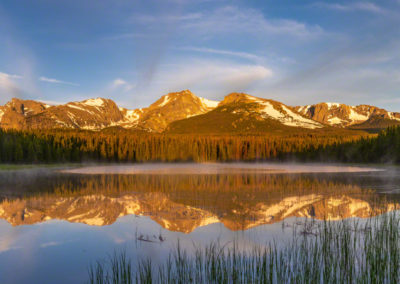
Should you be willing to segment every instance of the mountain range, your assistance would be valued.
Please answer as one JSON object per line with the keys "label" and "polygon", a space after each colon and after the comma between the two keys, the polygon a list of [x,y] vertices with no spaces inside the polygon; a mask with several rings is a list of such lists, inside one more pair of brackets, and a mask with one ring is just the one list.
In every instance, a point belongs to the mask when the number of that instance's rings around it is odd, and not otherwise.
{"label": "mountain range", "polygon": [[14,98],[0,108],[0,127],[6,129],[28,130],[61,128],[74,129],[97,130],[113,127],[160,133],[236,133],[259,132],[316,131],[344,128],[375,131],[393,125],[400,125],[400,113],[387,111],[378,107],[366,105],[351,106],[343,104],[327,102],[304,106],[289,106],[277,101],[256,97],[242,93],[232,93],[228,95],[220,102],[198,97],[188,90],[166,94],[147,108],[127,109],[119,106],[113,101],[109,99],[99,98],[57,105],[51,105],[37,101]]}

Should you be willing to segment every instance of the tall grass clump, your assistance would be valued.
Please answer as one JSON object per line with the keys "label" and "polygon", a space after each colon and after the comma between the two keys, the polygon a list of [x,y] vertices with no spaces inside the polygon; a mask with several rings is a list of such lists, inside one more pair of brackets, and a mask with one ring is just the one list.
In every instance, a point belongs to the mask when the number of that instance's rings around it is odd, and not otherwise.
{"label": "tall grass clump", "polygon": [[149,259],[139,260],[133,269],[125,256],[114,254],[115,260],[110,262],[111,268],[99,262],[89,270],[89,283],[400,283],[399,271],[400,257],[400,230],[398,213],[392,212],[366,221],[352,220],[313,222],[304,224],[293,230],[293,238],[286,242],[274,242],[262,247],[255,247],[249,250],[239,249],[236,244],[227,247],[214,243],[195,249],[194,254],[182,249],[179,244],[170,254],[166,262],[159,264],[154,263]]}
{"label": "tall grass clump", "polygon": [[107,284],[111,283],[116,284],[133,283],[132,280],[133,271],[132,270],[131,260],[127,258],[126,253],[127,252],[115,253],[111,256],[104,262],[98,261],[93,265],[90,266],[88,270],[90,284]]}

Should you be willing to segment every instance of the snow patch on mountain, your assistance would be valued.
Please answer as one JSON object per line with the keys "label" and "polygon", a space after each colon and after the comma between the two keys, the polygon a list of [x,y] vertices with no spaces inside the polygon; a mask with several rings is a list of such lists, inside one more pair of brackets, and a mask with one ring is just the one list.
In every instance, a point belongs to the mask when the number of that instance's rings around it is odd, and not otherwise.
{"label": "snow patch on mountain", "polygon": [[333,117],[328,119],[329,124],[334,125],[341,124],[345,122],[345,121],[337,117]]}
{"label": "snow patch on mountain", "polygon": [[326,102],[325,104],[327,105],[329,109],[333,108],[334,107],[339,107],[340,105],[340,103]]}
{"label": "snow patch on mountain", "polygon": [[218,106],[219,102],[220,101],[215,101],[207,99],[200,97],[199,98],[202,104],[208,108],[213,109],[211,108],[216,108]]}
{"label": "snow patch on mountain", "polygon": [[369,117],[366,115],[361,114],[353,110],[355,109],[351,108],[350,110],[349,119],[352,120],[352,123],[361,122],[366,121]]}
{"label": "snow patch on mountain", "polygon": [[104,105],[104,100],[101,98],[98,98],[94,99],[89,99],[82,102],[82,104],[83,104],[96,107],[100,107]]}
{"label": "snow patch on mountain", "polygon": [[129,122],[133,123],[137,122],[140,118],[141,114],[143,113],[143,109],[137,109],[135,110],[127,110],[124,116],[124,120]]}
{"label": "snow patch on mountain", "polygon": [[68,107],[76,109],[83,111],[87,111],[87,109],[85,109],[76,105],[72,104],[67,104],[67,108]]}
{"label": "snow patch on mountain", "polygon": [[247,96],[247,98],[265,107],[260,111],[269,117],[278,120],[285,125],[289,126],[298,127],[308,128],[310,129],[321,128],[324,126],[319,123],[310,119],[304,117],[294,112],[284,105],[282,103],[281,106],[282,110],[276,109],[272,103],[251,96]]}
{"label": "snow patch on mountain", "polygon": [[169,95],[165,95],[163,101],[157,106],[161,107],[165,106],[170,100]]}
{"label": "snow patch on mountain", "polygon": [[308,106],[303,106],[298,109],[299,113],[305,114],[310,109],[311,105],[306,105]]}
{"label": "snow patch on mountain", "polygon": [[391,120],[395,120],[400,121],[400,118],[395,117],[393,112],[388,112],[388,115]]}
{"label": "snow patch on mountain", "polygon": [[312,120],[306,118],[290,110],[290,109],[283,105],[282,107],[286,113],[289,117],[285,117],[286,121],[282,123],[286,124],[284,125],[292,126],[296,126],[313,129],[318,128],[322,128],[323,126],[319,123]]}

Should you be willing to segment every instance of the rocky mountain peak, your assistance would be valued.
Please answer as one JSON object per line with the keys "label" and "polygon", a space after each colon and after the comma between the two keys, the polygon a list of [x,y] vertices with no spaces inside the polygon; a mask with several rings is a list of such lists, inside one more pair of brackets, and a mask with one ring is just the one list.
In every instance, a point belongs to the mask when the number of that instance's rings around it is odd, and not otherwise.
{"label": "rocky mountain peak", "polygon": [[322,123],[338,127],[349,127],[355,125],[361,124],[373,118],[376,123],[378,117],[382,119],[390,120],[396,125],[398,120],[400,123],[400,114],[387,111],[374,106],[364,105],[353,106],[336,103],[326,103],[324,102],[313,105],[301,106],[295,107],[296,110],[307,117]]}
{"label": "rocky mountain peak", "polygon": [[2,108],[8,108],[13,111],[22,114],[26,115],[27,114],[31,114],[38,113],[44,110],[50,106],[43,103],[32,100],[25,100],[17,98],[13,98]]}
{"label": "rocky mountain peak", "polygon": [[26,127],[26,117],[34,115],[42,112],[46,110],[49,106],[49,105],[39,102],[31,100],[25,100],[17,98],[12,98],[8,103],[3,106],[0,106],[0,127],[8,129],[22,129]]}
{"label": "rocky mountain peak", "polygon": [[182,90],[184,91],[169,93],[163,96],[155,102],[151,104],[149,108],[156,108],[173,105],[181,103],[185,104],[189,104],[194,103],[197,101],[197,96],[194,95],[191,91],[187,90]]}
{"label": "rocky mountain peak", "polygon": [[198,97],[188,90],[182,90],[184,91],[170,93],[163,96],[149,107],[140,118],[141,127],[145,130],[152,130],[158,132],[163,131],[167,126],[167,125],[173,121],[179,120],[205,113],[216,107],[218,102],[213,101]]}
{"label": "rocky mountain peak", "polygon": [[231,93],[226,96],[225,96],[223,101],[220,102],[220,105],[224,105],[232,103],[249,103],[254,102],[254,100],[258,98],[255,97],[244,93]]}

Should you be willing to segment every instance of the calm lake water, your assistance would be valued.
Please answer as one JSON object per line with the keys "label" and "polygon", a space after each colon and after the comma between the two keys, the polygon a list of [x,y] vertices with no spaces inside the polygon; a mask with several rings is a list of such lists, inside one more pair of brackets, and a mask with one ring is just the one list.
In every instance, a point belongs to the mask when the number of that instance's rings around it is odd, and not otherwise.
{"label": "calm lake water", "polygon": [[0,283],[84,283],[87,279],[88,265],[124,249],[133,260],[151,257],[154,262],[165,260],[169,251],[177,246],[178,239],[181,246],[190,251],[195,247],[215,242],[225,245],[236,244],[244,249],[265,245],[272,240],[283,241],[292,237],[297,224],[306,218],[339,220],[345,218],[364,218],[398,208],[400,201],[400,169],[392,167],[379,167],[315,165],[261,164],[145,164],[139,165],[108,166],[98,165],[77,168],[35,169],[0,172]]}

